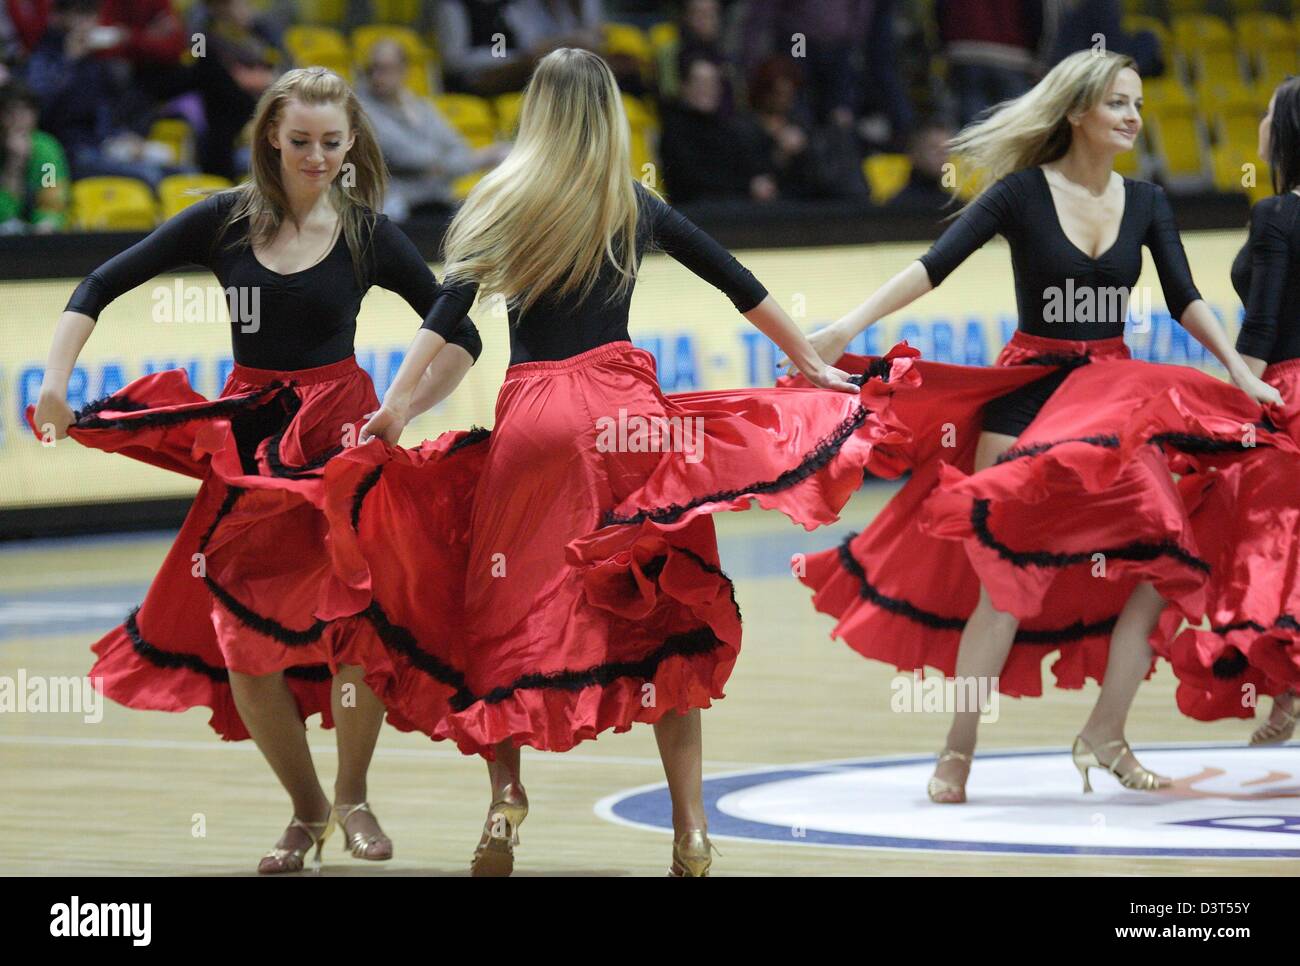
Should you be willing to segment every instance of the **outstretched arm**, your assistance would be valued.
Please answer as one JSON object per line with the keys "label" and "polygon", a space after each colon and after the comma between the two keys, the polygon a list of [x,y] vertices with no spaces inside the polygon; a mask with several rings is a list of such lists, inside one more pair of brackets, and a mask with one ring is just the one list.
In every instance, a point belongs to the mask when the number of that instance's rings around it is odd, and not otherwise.
{"label": "outstretched arm", "polygon": [[1164,189],[1156,188],[1153,216],[1146,243],[1153,257],[1170,314],[1226,367],[1233,382],[1261,405],[1282,403],[1281,395],[1275,388],[1261,381],[1234,347],[1222,325],[1201,297],[1194,284],[1186,256]]}
{"label": "outstretched arm", "polygon": [[1016,229],[1018,215],[1030,201],[1021,195],[1023,182],[1004,179],[991,186],[974,200],[921,257],[896,274],[857,307],[835,322],[813,334],[809,339],[822,358],[836,362],[854,338],[884,317],[905,307],[938,285],[967,258],[998,233],[1008,234]]}

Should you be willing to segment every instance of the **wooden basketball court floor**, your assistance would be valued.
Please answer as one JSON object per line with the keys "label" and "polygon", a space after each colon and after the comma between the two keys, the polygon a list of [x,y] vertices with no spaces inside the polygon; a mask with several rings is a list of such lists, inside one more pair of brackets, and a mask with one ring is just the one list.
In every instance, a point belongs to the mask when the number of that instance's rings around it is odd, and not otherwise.
{"label": "wooden basketball court floor", "polygon": [[[103,721],[89,725],[74,713],[0,713],[0,759],[4,788],[0,819],[0,874],[147,875],[248,875],[290,818],[287,800],[251,742],[224,743],[208,728],[203,708],[180,715],[129,710],[105,701]],[[735,580],[746,629],[744,649],[723,701],[704,713],[705,775],[757,766],[879,755],[932,753],[943,744],[944,715],[890,713],[891,668],[865,661],[828,634],[833,622],[811,610],[808,592],[788,573],[791,553],[822,549],[867,522],[893,490],[887,484],[864,488],[835,527],[807,534],[772,512],[725,513],[716,517],[724,566]],[[168,533],[0,544],[0,675],[84,675],[90,667],[89,644],[136,603],[170,543]],[[663,780],[651,728],[640,726],[623,735],[607,734],[564,755],[524,751],[524,776],[532,806],[517,856],[516,875],[663,875],[669,858],[670,835],[607,823],[592,811],[596,800],[618,791]],[[452,746],[384,727],[370,776],[370,800],[395,845],[395,859],[383,864],[346,857],[336,836],[325,852],[327,875],[464,875],[485,814],[488,789],[482,762],[459,755]],[[1006,855],[804,847],[754,841],[726,841],[713,874],[1295,875],[1297,862],[1287,860]],[[1003,701],[1000,720],[982,731],[981,748],[1068,747],[1097,693],[1092,685],[1082,692],[1051,691],[1043,700]],[[1177,714],[1171,671],[1165,666],[1140,691],[1128,728],[1133,743],[1246,741],[1250,722],[1195,723]],[[336,762],[332,736],[312,721],[309,736],[327,794]]]}

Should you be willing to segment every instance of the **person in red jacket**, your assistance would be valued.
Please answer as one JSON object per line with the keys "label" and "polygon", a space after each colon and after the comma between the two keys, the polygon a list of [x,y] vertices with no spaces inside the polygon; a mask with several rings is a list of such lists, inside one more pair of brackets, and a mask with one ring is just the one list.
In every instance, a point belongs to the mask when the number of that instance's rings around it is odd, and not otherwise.
{"label": "person in red jacket", "polygon": [[103,49],[102,56],[128,60],[135,68],[177,64],[185,50],[187,39],[182,20],[173,8],[171,0],[102,0],[100,6],[99,23],[108,29],[116,32],[117,43]]}

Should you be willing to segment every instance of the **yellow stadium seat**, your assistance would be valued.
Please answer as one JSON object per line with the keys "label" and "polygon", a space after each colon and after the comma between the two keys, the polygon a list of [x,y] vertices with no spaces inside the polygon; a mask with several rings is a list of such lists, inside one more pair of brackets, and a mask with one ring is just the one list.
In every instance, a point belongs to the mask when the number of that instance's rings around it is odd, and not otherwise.
{"label": "yellow stadium seat", "polygon": [[1184,51],[1190,51],[1234,47],[1233,33],[1227,22],[1220,17],[1204,13],[1174,14],[1171,20],[1171,31],[1175,46]]}
{"label": "yellow stadium seat", "polygon": [[1198,79],[1212,79],[1230,76],[1241,77],[1241,62],[1234,37],[1226,22],[1218,17],[1206,14],[1190,14],[1173,17],[1172,32],[1175,49]]}
{"label": "yellow stadium seat", "polygon": [[453,127],[474,147],[483,147],[495,141],[496,123],[490,102],[477,96],[465,94],[444,94],[432,98],[433,103]]}
{"label": "yellow stadium seat", "polygon": [[1227,75],[1217,78],[1202,78],[1194,88],[1195,102],[1204,117],[1211,122],[1224,112],[1262,109],[1267,106],[1268,92],[1245,83],[1237,76]]}
{"label": "yellow stadium seat", "polygon": [[156,226],[157,210],[151,189],[147,183],[132,178],[116,177],[91,177],[75,181],[72,186],[74,225],[83,230],[114,231],[151,230]]}
{"label": "yellow stadium seat", "polygon": [[347,41],[341,33],[329,27],[311,26],[291,26],[284,33],[284,44],[297,66],[322,66],[334,71],[347,79],[351,79],[352,56]]}
{"label": "yellow stadium seat", "polygon": [[1243,151],[1236,145],[1221,145],[1213,151],[1211,156],[1214,184],[1216,189],[1224,192],[1247,193],[1252,203],[1273,193],[1267,165],[1254,156],[1254,150]]}
{"label": "yellow stadium seat", "polygon": [[304,23],[340,26],[345,22],[347,11],[347,0],[296,0],[297,20]]}
{"label": "yellow stadium seat", "polygon": [[680,32],[677,24],[669,21],[654,24],[647,33],[652,49],[657,50],[675,43],[679,40]]}
{"label": "yellow stadium seat", "polygon": [[163,179],[159,184],[158,193],[162,208],[162,217],[167,220],[191,205],[200,201],[209,193],[231,187],[231,181],[218,175],[202,174],[177,174]]}
{"label": "yellow stadium seat", "polygon": [[1161,47],[1167,56],[1172,53],[1173,45],[1173,38],[1167,26],[1159,19],[1143,14],[1135,14],[1122,17],[1122,28],[1128,32],[1148,31],[1156,36]]}
{"label": "yellow stadium seat", "polygon": [[371,0],[371,11],[375,20],[382,23],[412,25],[416,24],[420,20],[422,4],[421,0]]}
{"label": "yellow stadium seat", "polygon": [[628,120],[630,132],[629,149],[632,173],[635,178],[642,179],[648,173],[655,172],[655,183],[654,188],[658,186],[659,179],[653,153],[651,149],[651,142],[655,135],[656,129],[650,114],[642,102],[628,94],[623,94],[622,98]]}
{"label": "yellow stadium seat", "polygon": [[360,67],[365,65],[374,44],[382,40],[392,40],[401,45],[407,56],[408,68],[405,85],[410,91],[420,96],[429,96],[432,92],[429,74],[431,55],[429,48],[414,30],[408,27],[386,24],[369,24],[357,28],[351,33],[354,62]]}
{"label": "yellow stadium seat", "polygon": [[517,132],[517,128],[523,97],[521,92],[509,92],[497,96],[493,102],[495,110],[497,130],[500,137],[504,139],[513,139]]}
{"label": "yellow stadium seat", "polygon": [[606,54],[615,55],[619,54],[633,57],[645,68],[649,67],[653,57],[653,48],[645,33],[639,28],[631,25],[618,23],[606,23],[603,27]]}
{"label": "yellow stadium seat", "polygon": [[1149,111],[1165,107],[1191,107],[1192,99],[1187,89],[1177,77],[1166,74],[1165,76],[1144,80],[1143,87],[1144,110]]}
{"label": "yellow stadium seat", "polygon": [[1194,15],[1204,13],[1207,7],[1207,0],[1166,0],[1170,14],[1175,16],[1182,15]]}
{"label": "yellow stadium seat", "polygon": [[187,163],[193,157],[194,141],[193,130],[187,121],[179,118],[161,118],[153,122],[148,133],[148,140],[168,145],[172,152],[172,161],[175,165]]}
{"label": "yellow stadium seat", "polygon": [[863,161],[863,173],[871,192],[871,200],[876,204],[883,204],[893,197],[906,186],[911,172],[911,163],[909,155],[883,153],[870,155]]}
{"label": "yellow stadium seat", "polygon": [[1248,52],[1275,46],[1294,46],[1296,38],[1295,33],[1290,23],[1278,15],[1265,12],[1238,13],[1233,24],[1240,48]]}
{"label": "yellow stadium seat", "polygon": [[1153,112],[1148,124],[1153,131],[1157,157],[1160,161],[1167,176],[1175,178],[1186,178],[1203,176],[1205,171],[1203,143],[1195,108],[1170,105]]}
{"label": "yellow stadium seat", "polygon": [[1297,72],[1297,59],[1294,47],[1262,48],[1255,57],[1256,71],[1256,84],[1268,88],[1270,92],[1284,80]]}
{"label": "yellow stadium seat", "polygon": [[452,193],[455,200],[459,201],[464,200],[472,189],[484,176],[485,172],[475,172],[458,177],[452,184]]}

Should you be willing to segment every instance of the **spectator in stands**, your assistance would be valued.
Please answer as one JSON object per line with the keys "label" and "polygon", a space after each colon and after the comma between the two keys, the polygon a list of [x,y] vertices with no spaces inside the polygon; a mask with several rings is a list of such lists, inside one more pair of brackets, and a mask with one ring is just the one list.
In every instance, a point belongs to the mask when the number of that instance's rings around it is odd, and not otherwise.
{"label": "spectator in stands", "polygon": [[18,32],[5,6],[0,5],[0,86],[9,82],[12,76],[13,69],[21,57],[25,55]]}
{"label": "spectator in stands", "polygon": [[404,49],[395,41],[381,41],[372,46],[363,82],[357,85],[356,93],[369,116],[392,177],[384,212],[397,222],[405,221],[410,214],[435,215],[450,213],[453,202],[453,181],[460,176],[495,166],[509,152],[509,144],[493,144],[477,150],[471,147],[428,100],[416,96],[402,86],[408,63]]}
{"label": "spectator in stands", "polygon": [[272,24],[257,16],[248,0],[211,0],[201,31],[205,48],[202,56],[196,56],[191,80],[203,99],[206,129],[199,140],[199,160],[203,171],[233,179],[246,168],[246,149],[236,159],[236,142],[252,115],[258,99],[288,65],[289,57],[280,46]]}
{"label": "spectator in stands", "polygon": [[140,178],[156,187],[163,177],[185,169],[170,163],[170,154],[114,122],[114,107],[120,92],[105,62],[95,55],[108,47],[109,40],[97,22],[98,6],[95,0],[55,0],[49,25],[27,64],[27,81],[40,102],[40,127],[55,137],[67,154],[74,178],[109,175]]}
{"label": "spectator in stands", "polygon": [[1164,72],[1165,67],[1157,36],[1149,31],[1126,32],[1122,26],[1122,6],[1119,0],[1057,0],[1061,5],[1061,17],[1049,60],[1050,67],[1074,52],[1094,47],[1097,43],[1093,38],[1099,33],[1104,39],[1106,49],[1132,57],[1137,62],[1139,74],[1144,77],[1157,76]]}
{"label": "spectator in stands", "polygon": [[30,232],[43,233],[61,230],[65,225],[71,179],[70,170],[64,153],[55,137],[37,129],[38,104],[31,92],[19,83],[15,82],[0,90],[0,233],[9,234]]}
{"label": "spectator in stands", "polygon": [[[187,45],[187,38],[182,20],[174,10],[170,0],[101,0],[98,20],[106,40],[101,56],[124,59],[137,69],[137,80],[148,83],[144,70],[177,66]],[[110,36],[117,42],[108,45],[107,40]]]}
{"label": "spectator in stands", "polygon": [[785,55],[802,66],[814,119],[819,124],[829,119],[844,130],[854,126],[854,110],[860,99],[859,72],[855,67],[868,34],[874,10],[874,0],[748,0],[742,27],[742,49],[747,73],[752,75],[757,66],[773,54]]}
{"label": "spectator in stands", "polygon": [[855,112],[863,116],[857,131],[865,142],[880,145],[904,144],[916,124],[915,112],[898,63],[894,13],[897,0],[875,0],[869,18],[864,48],[863,79],[858,85],[861,99]]}
{"label": "spectator in stands", "polygon": [[994,104],[1020,96],[1034,84],[1040,64],[1041,45],[1054,31],[1043,15],[1055,12],[1055,0],[984,0],[978,4],[963,0],[936,0],[935,15],[949,71],[948,82],[956,99],[959,126],[964,127]]}
{"label": "spectator in stands", "polygon": [[659,96],[666,103],[680,97],[682,65],[688,60],[703,57],[712,60],[722,73],[724,86],[723,111],[728,114],[735,103],[738,80],[736,67],[723,45],[723,14],[720,0],[685,0],[677,20],[678,37],[675,42],[664,45],[656,52]]}
{"label": "spectator in stands", "polygon": [[602,0],[442,0],[437,11],[437,33],[448,89],[487,96],[521,89],[537,59],[559,46],[600,50],[603,19]]}
{"label": "spectator in stands", "polygon": [[909,180],[902,190],[885,204],[891,210],[922,214],[942,214],[953,202],[953,191],[945,185],[946,165],[949,159],[949,143],[954,135],[952,128],[941,120],[930,120],[919,125],[911,135],[909,153],[911,165]]}
{"label": "spectator in stands", "polygon": [[14,28],[25,55],[34,51],[44,35],[48,25],[53,6],[53,0],[5,0],[8,17]]}
{"label": "spectator in stands", "polygon": [[689,60],[684,66],[681,102],[664,110],[660,149],[667,191],[675,204],[694,201],[746,198],[765,203],[775,199],[779,191],[772,166],[763,149],[762,132],[748,114],[741,112],[729,117],[722,114],[722,77],[717,65],[705,55]]}
{"label": "spectator in stands", "polygon": [[861,159],[853,132],[833,124],[815,126],[798,107],[798,90],[802,82],[801,71],[787,58],[775,55],[760,65],[749,85],[751,103],[764,138],[764,146],[774,171],[781,197],[797,198],[868,197],[869,191],[862,174]]}

